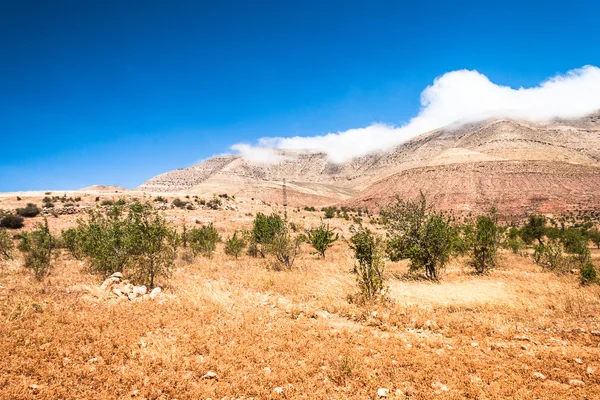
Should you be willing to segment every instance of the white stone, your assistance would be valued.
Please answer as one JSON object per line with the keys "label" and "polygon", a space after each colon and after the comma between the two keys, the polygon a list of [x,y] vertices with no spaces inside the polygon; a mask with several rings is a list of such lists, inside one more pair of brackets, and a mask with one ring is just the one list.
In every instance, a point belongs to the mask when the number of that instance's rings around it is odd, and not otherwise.
{"label": "white stone", "polygon": [[573,386],[585,386],[585,383],[583,381],[575,379],[571,379],[570,381],[569,379],[569,384]]}
{"label": "white stone", "polygon": [[217,374],[214,372],[212,371],[210,371],[201,377],[201,379],[217,379]]}
{"label": "white stone", "polygon": [[388,397],[389,395],[389,389],[385,388],[379,388],[377,391],[377,395],[380,397]]}
{"label": "white stone", "polygon": [[581,359],[577,358],[575,358],[574,361],[578,364],[583,364],[583,361]]}
{"label": "white stone", "polygon": [[121,272],[116,272],[114,273],[109,277],[113,278],[122,279],[123,275]]}
{"label": "white stone", "polygon": [[547,377],[543,374],[539,372],[534,372],[533,376],[536,378],[543,380],[547,379],[545,378]]}
{"label": "white stone", "polygon": [[274,390],[275,393],[278,394],[282,394],[284,389],[282,388],[284,387],[276,387]]}
{"label": "white stone", "polygon": [[153,299],[160,295],[162,291],[163,290],[159,287],[155,287],[150,293],[149,295],[151,299]]}
{"label": "white stone", "polygon": [[147,287],[142,285],[143,286],[134,286],[133,290],[133,294],[134,293],[138,295],[145,295],[147,292]]}

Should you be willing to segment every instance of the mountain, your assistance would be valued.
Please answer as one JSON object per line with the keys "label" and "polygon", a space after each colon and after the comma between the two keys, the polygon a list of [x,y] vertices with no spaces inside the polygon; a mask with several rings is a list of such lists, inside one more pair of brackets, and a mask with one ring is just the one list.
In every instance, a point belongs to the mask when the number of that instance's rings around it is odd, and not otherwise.
{"label": "mountain", "polygon": [[600,200],[600,112],[580,119],[535,123],[505,119],[499,119],[448,127],[425,133],[389,150],[358,157],[342,164],[328,163],[326,154],[280,152],[286,159],[274,165],[262,165],[254,164],[236,155],[214,157],[194,166],[161,174],[144,183],[137,189],[149,192],[181,192],[201,194],[226,193],[280,203],[282,180],[286,179],[289,205],[318,205],[338,203],[354,207],[374,208],[389,201],[397,194],[405,198],[417,196],[421,189],[439,208],[469,211],[496,206],[501,210],[517,214],[537,209],[549,212],[576,207],[590,207]]}

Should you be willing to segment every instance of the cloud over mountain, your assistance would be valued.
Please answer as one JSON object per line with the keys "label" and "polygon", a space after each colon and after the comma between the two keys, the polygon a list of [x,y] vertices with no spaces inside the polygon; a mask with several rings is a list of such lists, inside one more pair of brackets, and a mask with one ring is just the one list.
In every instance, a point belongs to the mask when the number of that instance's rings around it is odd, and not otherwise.
{"label": "cloud over mountain", "polygon": [[421,93],[421,108],[418,114],[403,126],[394,126],[376,122],[370,126],[321,135],[304,137],[270,137],[260,139],[254,145],[239,143],[230,148],[251,161],[269,164],[280,162],[281,157],[275,149],[298,151],[326,152],[330,161],[339,163],[376,151],[388,149],[422,133],[452,124],[461,124],[480,121],[490,118],[509,118],[528,121],[540,122],[558,118],[579,118],[600,109],[600,68],[593,66],[585,66],[550,78],[535,87],[514,89],[510,87],[494,84],[485,75],[473,70],[459,70],[446,73],[438,78]]}

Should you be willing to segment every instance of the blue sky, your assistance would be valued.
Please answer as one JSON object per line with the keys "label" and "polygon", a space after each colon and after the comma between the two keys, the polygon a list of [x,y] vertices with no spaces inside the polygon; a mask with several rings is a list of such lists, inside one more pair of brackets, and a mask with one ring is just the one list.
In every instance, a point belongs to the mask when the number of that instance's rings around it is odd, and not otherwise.
{"label": "blue sky", "polygon": [[600,65],[599,5],[594,1],[501,1],[404,2],[398,1],[131,1],[49,1],[5,0],[0,2],[0,175],[0,191],[76,189],[94,184],[112,184],[133,188],[152,176],[228,151],[232,143],[252,142],[263,136],[309,136],[367,126],[375,122],[402,124],[418,113],[421,92],[438,76],[457,69],[475,69],[495,83],[515,87],[536,85],[547,78],[587,64]]}

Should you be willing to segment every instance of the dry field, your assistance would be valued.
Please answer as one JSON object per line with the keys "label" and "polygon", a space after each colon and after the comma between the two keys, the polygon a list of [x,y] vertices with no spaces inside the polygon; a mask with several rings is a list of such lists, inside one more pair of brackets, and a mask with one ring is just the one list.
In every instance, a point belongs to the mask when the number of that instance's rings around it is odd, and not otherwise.
{"label": "dry field", "polygon": [[[137,302],[117,300],[99,288],[103,278],[86,273],[83,266],[62,251],[50,276],[39,283],[17,258],[0,267],[0,398],[5,399],[296,399],[377,399],[379,388],[389,389],[388,398],[434,399],[531,399],[600,398],[600,287],[580,287],[576,276],[559,276],[543,271],[529,259],[503,252],[502,266],[486,276],[473,276],[461,260],[453,260],[439,283],[405,280],[406,263],[388,263],[386,274],[390,300],[387,304],[360,306],[348,303],[347,296],[355,291],[351,254],[344,241],[338,241],[323,260],[314,256],[306,245],[291,271],[279,272],[268,270],[266,261],[245,256],[237,260],[225,255],[221,244],[212,260],[200,257],[188,262],[179,257],[172,278],[158,283],[165,289],[160,300]],[[176,224],[213,221],[223,237],[238,229],[249,229],[255,211],[269,211],[269,207],[245,202],[238,211],[168,210],[167,215]],[[290,212],[290,219],[310,227],[317,224],[322,213]],[[75,223],[76,216],[49,217],[54,232]],[[347,236],[348,220],[332,220]],[[216,379],[202,378],[209,371],[216,373]],[[0,209],[13,205],[2,199]],[[597,263],[600,253],[592,252]]]}

